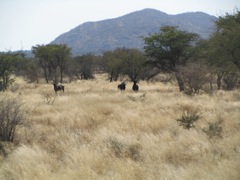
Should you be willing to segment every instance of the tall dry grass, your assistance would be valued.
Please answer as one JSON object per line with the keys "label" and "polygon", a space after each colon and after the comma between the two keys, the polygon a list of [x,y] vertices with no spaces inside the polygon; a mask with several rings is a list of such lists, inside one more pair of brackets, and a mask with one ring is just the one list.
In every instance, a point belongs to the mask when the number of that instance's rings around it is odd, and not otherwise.
{"label": "tall dry grass", "polygon": [[[104,75],[99,75],[95,80],[74,82],[65,85],[65,93],[59,93],[55,95],[52,85],[44,84],[27,84],[22,79],[18,79],[12,91],[0,93],[0,97],[6,96],[19,98],[30,112],[26,126],[18,129],[14,143],[2,143],[5,154],[0,152],[1,156],[0,163],[0,179],[14,179],[19,180],[24,179],[105,179],[185,179],[240,179],[240,92],[236,90],[231,92],[219,91],[210,96],[204,93],[196,96],[188,96],[180,93],[174,84],[170,84],[139,82],[140,92],[134,93],[131,89],[132,84],[128,82],[126,92],[119,92],[116,85],[120,82],[108,83]],[[196,128],[188,130],[178,125],[176,119],[182,116],[183,111],[197,110],[201,117],[195,124]],[[211,138],[202,130],[210,125],[208,124],[222,120],[222,137],[215,136]]]}

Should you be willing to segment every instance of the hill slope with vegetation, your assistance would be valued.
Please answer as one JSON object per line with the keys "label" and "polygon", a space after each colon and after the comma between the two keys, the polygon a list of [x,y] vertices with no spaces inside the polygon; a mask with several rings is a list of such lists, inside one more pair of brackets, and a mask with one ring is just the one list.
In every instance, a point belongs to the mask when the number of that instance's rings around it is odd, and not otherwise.
{"label": "hill slope with vegetation", "polygon": [[171,26],[178,26],[182,30],[199,34],[203,38],[208,38],[210,34],[214,32],[214,23],[217,19],[216,17],[200,12],[196,12],[186,13],[174,15],[169,15],[163,12],[157,10],[151,9],[146,9],[139,11],[128,14],[118,18],[110,19],[94,22],[87,22],[76,27],[68,32],[61,35],[51,42],[53,44],[66,44],[72,49],[72,53],[74,56],[89,53],[97,54],[101,54],[106,51],[114,50],[114,49],[123,47],[130,48],[143,49],[143,42],[142,37],[146,36],[150,33],[159,32],[160,27],[168,25]]}

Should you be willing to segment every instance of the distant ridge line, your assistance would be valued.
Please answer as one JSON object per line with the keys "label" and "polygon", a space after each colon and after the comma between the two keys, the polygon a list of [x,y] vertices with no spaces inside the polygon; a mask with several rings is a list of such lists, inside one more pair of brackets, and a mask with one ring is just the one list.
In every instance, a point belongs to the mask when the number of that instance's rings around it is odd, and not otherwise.
{"label": "distant ridge line", "polygon": [[77,56],[89,53],[95,54],[97,55],[102,54],[106,51],[110,51],[120,47],[143,49],[143,39],[139,37],[144,37],[151,33],[159,32],[159,27],[167,25],[174,26],[178,26],[182,30],[199,34],[203,38],[209,38],[210,34],[214,32],[215,28],[214,22],[218,19],[216,17],[203,12],[188,12],[175,15],[170,15],[161,11],[155,9],[147,8],[145,9],[129,13],[125,15],[115,18],[91,22],[86,22],[74,28],[69,31],[64,33],[51,42],[51,44],[67,44],[72,50],[72,55]]}

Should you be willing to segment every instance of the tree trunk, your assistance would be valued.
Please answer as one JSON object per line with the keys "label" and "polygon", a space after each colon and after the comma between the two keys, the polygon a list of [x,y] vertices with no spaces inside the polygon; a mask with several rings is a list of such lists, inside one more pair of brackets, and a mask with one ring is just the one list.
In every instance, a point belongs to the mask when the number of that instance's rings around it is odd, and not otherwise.
{"label": "tree trunk", "polygon": [[51,79],[54,83],[58,83],[59,81],[58,82],[57,70],[56,69],[52,69],[52,74],[51,72],[52,76]]}
{"label": "tree trunk", "polygon": [[211,72],[210,77],[210,93],[212,96],[213,92],[213,74]]}
{"label": "tree trunk", "polygon": [[44,76],[46,83],[49,83],[47,72],[45,68],[43,68],[44,74]]}
{"label": "tree trunk", "polygon": [[217,76],[217,86],[218,90],[220,90],[222,85],[221,82],[222,82],[222,78],[224,74],[223,71],[222,73],[218,73]]}
{"label": "tree trunk", "polygon": [[179,72],[175,72],[175,76],[178,83],[179,88],[180,92],[184,91],[184,83]]}
{"label": "tree trunk", "polygon": [[60,83],[63,83],[63,69],[60,68]]}

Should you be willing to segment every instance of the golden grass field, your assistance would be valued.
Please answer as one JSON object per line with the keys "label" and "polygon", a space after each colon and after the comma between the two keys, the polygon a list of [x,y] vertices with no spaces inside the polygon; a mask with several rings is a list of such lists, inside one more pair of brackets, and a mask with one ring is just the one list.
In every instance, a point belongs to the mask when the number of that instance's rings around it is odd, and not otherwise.
{"label": "golden grass field", "polygon": [[[199,95],[189,96],[179,92],[178,87],[173,83],[164,84],[159,82],[148,82],[141,81],[139,85],[140,91],[135,94],[131,89],[133,83],[128,83],[125,92],[117,91],[117,85],[121,81],[112,83],[106,81],[106,75],[98,75],[96,79],[87,81],[76,81],[65,85],[65,93],[59,92],[56,96],[51,84],[28,84],[18,77],[11,91],[0,93],[0,97],[18,98],[29,112],[28,118],[25,126],[18,128],[14,143],[2,143],[8,156],[0,155],[0,180],[70,180],[88,179],[117,180],[159,180],[163,179],[190,180],[196,179],[209,180],[240,180],[240,91],[215,91],[212,96],[205,93]],[[198,111],[201,117],[195,124],[196,128],[185,129],[177,123],[176,119],[180,118],[184,111]],[[202,129],[206,128],[212,123],[222,120],[222,137],[216,137],[210,138]]]}

